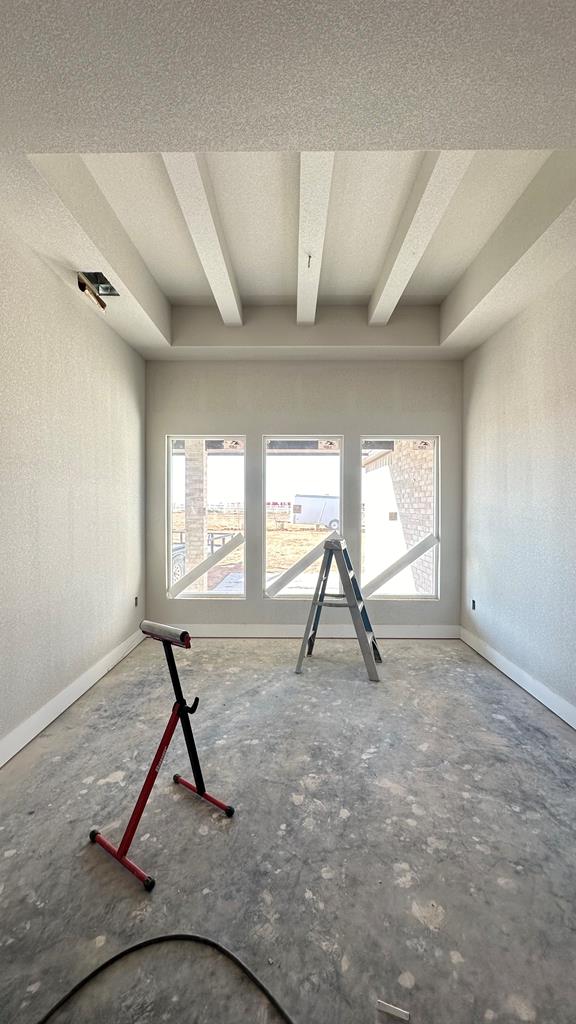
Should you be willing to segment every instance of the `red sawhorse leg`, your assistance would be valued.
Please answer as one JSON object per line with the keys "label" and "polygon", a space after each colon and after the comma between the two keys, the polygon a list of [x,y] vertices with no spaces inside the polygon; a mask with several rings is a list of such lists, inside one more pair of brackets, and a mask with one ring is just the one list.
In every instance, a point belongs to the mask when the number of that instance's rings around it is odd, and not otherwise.
{"label": "red sawhorse leg", "polygon": [[197,697],[191,708],[187,706],[183,696],[171,645],[190,647],[189,633],[183,632],[175,639],[176,630],[159,624],[143,622],[140,627],[146,635],[162,641],[176,699],[171,714],[124,833],[117,848],[95,828],[90,833],[90,840],[100,846],[141,881],[147,891],[152,891],[156,880],[128,858],[127,854],[179,720],[182,727],[194,777],[195,785],[178,775],[173,776],[174,781],[223,811],[229,817],[233,816],[234,808],[217,799],[206,791],[189,716],[195,712],[198,705]]}
{"label": "red sawhorse leg", "polygon": [[126,856],[149,797],[180,717],[178,705],[175,704],[165,730],[150,767],[129,821],[118,848],[108,841],[97,829],[90,832],[90,840],[103,848],[140,880],[148,891],[152,890],[156,881]]}

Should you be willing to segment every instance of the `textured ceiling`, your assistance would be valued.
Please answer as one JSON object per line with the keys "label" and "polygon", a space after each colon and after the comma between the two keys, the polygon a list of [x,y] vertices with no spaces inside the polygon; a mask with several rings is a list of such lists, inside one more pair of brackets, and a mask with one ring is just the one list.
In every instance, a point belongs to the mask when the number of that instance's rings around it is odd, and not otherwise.
{"label": "textured ceiling", "polygon": [[576,23],[573,0],[355,0],[244,0],[240,3],[227,0],[105,0],[85,5],[59,0],[44,5],[31,0],[3,0],[0,42],[0,148],[33,152],[242,150],[486,148],[570,147],[576,144]]}
{"label": "textured ceiling", "polygon": [[209,153],[206,158],[225,240],[243,301],[249,304],[281,304],[294,302],[296,293],[299,193],[299,157],[297,153],[242,153]]}
{"label": "textured ceiling", "polygon": [[520,196],[550,154],[546,151],[477,152],[404,293],[403,301],[407,303],[439,303],[446,296],[496,229],[506,214]]}
{"label": "textured ceiling", "polygon": [[[282,152],[206,153],[205,157],[221,231],[242,302],[247,305],[296,304],[299,190],[299,154]],[[423,159],[422,152],[345,152],[335,155],[317,302],[327,305],[367,304],[373,291]],[[82,159],[165,295],[175,304],[211,305],[212,294],[161,157],[157,154],[88,154]],[[477,152],[404,292],[403,303],[438,304],[445,298],[550,154],[546,151]]]}
{"label": "textured ceiling", "polygon": [[183,218],[164,166],[159,154],[91,154],[84,157],[84,161],[102,192],[167,298],[173,303],[202,303],[211,301],[211,290]]}
{"label": "textured ceiling", "polygon": [[337,152],[335,160],[319,291],[319,301],[333,304],[360,303],[367,302],[374,288],[395,229],[415,178],[422,156],[419,152],[368,152]]}
{"label": "textured ceiling", "polygon": [[[576,21],[573,0],[315,0],[161,0],[101,0],[86,7],[67,0],[3,0],[0,40],[0,215],[77,294],[76,269],[102,269],[121,291],[105,313],[112,327],[148,356],[202,348],[209,354],[268,344],[284,351],[306,347],[313,335],[326,353],[341,316],[340,338],[365,348],[436,353],[443,359],[475,345],[576,265]],[[175,342],[178,309],[190,307]]]}
{"label": "textured ceiling", "polygon": [[576,266],[576,149],[485,151],[271,151],[0,155],[0,214],[77,294],[77,270],[101,270],[120,291],[104,313],[114,330],[149,357],[195,354],[217,358],[227,351],[346,352],[345,337],[355,350],[461,357]]}

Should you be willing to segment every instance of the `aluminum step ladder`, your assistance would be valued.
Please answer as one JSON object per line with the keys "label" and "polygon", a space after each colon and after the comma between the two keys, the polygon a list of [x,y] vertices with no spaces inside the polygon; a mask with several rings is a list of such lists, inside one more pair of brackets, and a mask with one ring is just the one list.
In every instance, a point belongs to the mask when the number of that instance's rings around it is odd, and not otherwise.
{"label": "aluminum step ladder", "polygon": [[[349,608],[369,679],[376,682],[380,681],[377,666],[382,659],[362,594],[350,557],[345,540],[341,537],[334,537],[324,542],[324,553],[317,583],[295,671],[299,675],[302,671],[304,657],[311,657],[317,635],[322,607],[340,607]],[[333,559],[336,563],[342,584],[343,593],[328,593],[326,589]]]}

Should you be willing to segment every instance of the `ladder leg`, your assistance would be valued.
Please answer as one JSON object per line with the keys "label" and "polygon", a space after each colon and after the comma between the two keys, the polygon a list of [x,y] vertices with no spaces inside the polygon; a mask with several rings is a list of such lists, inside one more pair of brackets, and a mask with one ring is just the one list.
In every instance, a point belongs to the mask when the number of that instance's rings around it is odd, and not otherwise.
{"label": "ladder leg", "polygon": [[327,551],[320,570],[320,583],[319,587],[317,586],[318,595],[313,598],[316,605],[316,614],[315,614],[310,635],[308,639],[306,656],[311,656],[313,651],[319,625],[320,618],[330,573],[333,554],[333,551]]}
{"label": "ladder leg", "polygon": [[354,592],[359,602],[362,602],[361,616],[365,628],[367,632],[371,637],[371,645],[375,662],[382,663],[382,658],[367,609],[364,603],[362,592],[353,568],[349,553],[347,548],[343,548],[342,552],[345,563],[347,567],[353,574],[351,581]]}
{"label": "ladder leg", "polygon": [[[373,633],[368,615],[364,618],[365,608],[360,606],[363,602],[361,592],[355,575],[349,575],[352,571],[349,555],[346,559],[342,551],[336,550],[335,554],[338,568],[340,573],[346,599],[350,609],[351,616],[369,679],[378,683],[380,680],[376,664],[375,653],[373,646]],[[365,628],[367,622],[369,629]]]}
{"label": "ladder leg", "polygon": [[370,637],[371,647],[372,647],[374,659],[376,663],[382,663],[382,658],[367,609],[365,604],[361,612],[362,619],[364,626]]}
{"label": "ladder leg", "polygon": [[376,657],[371,636],[366,631],[357,608],[351,607],[351,614],[360,647],[365,664],[368,676],[371,681],[379,682],[380,680],[376,663]]}
{"label": "ladder leg", "polygon": [[332,551],[325,550],[318,579],[305,630],[296,666],[295,673],[300,675],[305,656],[311,656],[318,628],[322,606],[321,602],[325,593],[332,559]]}

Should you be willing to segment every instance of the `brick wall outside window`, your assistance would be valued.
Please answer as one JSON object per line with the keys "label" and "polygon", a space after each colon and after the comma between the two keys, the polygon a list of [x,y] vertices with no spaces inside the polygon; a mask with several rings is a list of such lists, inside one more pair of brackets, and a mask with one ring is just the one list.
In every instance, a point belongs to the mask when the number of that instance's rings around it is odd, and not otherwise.
{"label": "brick wall outside window", "polygon": [[[423,447],[420,440],[396,440],[393,452],[385,453],[370,467],[375,470],[380,466],[389,466],[399,515],[407,550],[434,531],[434,496],[435,476],[434,469],[435,457],[434,442],[429,442],[429,447]],[[434,573],[435,553],[433,548],[422,556],[410,567],[417,593],[424,594],[434,594]]]}

